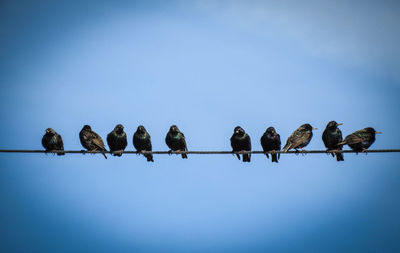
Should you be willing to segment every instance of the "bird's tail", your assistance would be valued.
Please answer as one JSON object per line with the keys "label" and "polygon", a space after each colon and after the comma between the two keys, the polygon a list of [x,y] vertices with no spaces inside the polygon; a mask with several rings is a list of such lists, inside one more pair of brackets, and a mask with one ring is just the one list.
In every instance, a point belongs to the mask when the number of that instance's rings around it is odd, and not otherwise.
{"label": "bird's tail", "polygon": [[271,154],[272,160],[272,162],[274,162],[278,163],[278,160],[276,152],[275,154]]}
{"label": "bird's tail", "polygon": [[291,147],[290,143],[286,143],[286,144],[283,149],[284,150],[282,151],[286,153]]}
{"label": "bird's tail", "polygon": [[240,160],[240,155],[236,153],[237,158]]}
{"label": "bird's tail", "polygon": [[187,159],[188,157],[186,153],[182,153],[181,155],[183,159]]}
{"label": "bird's tail", "polygon": [[154,162],[153,157],[153,155],[151,154],[148,154],[144,155],[147,159],[148,162]]}
{"label": "bird's tail", "polygon": [[336,153],[337,162],[338,161],[344,161],[343,154],[344,153]]}
{"label": "bird's tail", "polygon": [[249,153],[245,153],[247,154],[243,154],[243,162],[250,162],[250,160],[251,154]]}

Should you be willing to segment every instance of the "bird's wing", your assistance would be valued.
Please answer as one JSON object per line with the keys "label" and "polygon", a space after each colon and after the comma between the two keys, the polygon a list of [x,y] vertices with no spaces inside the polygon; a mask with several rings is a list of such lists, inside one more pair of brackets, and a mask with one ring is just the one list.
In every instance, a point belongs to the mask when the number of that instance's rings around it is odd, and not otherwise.
{"label": "bird's wing", "polygon": [[351,145],[354,144],[359,143],[363,141],[363,138],[357,134],[355,133],[348,135],[345,139],[345,141],[346,143]]}
{"label": "bird's wing", "polygon": [[102,139],[97,133],[93,132],[91,132],[90,136],[92,140],[92,143],[96,146],[102,150],[106,149],[105,148],[105,147],[104,143]]}
{"label": "bird's wing", "polygon": [[251,140],[249,135],[247,133],[245,138],[247,142],[246,143],[246,150],[251,150]]}
{"label": "bird's wing", "polygon": [[182,139],[184,146],[184,150],[187,151],[188,150],[187,147],[186,141],[185,137],[183,133],[181,133],[182,135]]}
{"label": "bird's wing", "polygon": [[57,135],[57,142],[59,145],[62,151],[64,149],[63,142],[61,135]]}

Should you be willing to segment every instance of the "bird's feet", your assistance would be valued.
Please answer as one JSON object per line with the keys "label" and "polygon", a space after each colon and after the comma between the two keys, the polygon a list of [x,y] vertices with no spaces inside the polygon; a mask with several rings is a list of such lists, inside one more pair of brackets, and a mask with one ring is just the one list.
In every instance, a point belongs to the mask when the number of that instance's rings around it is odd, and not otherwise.
{"label": "bird's feet", "polygon": [[367,156],[368,153],[366,148],[362,148],[362,151],[361,152],[366,154]]}
{"label": "bird's feet", "polygon": [[172,150],[169,150],[168,153],[170,156],[172,154]]}
{"label": "bird's feet", "polygon": [[118,151],[114,151],[113,154],[115,156],[122,156],[122,155],[124,151],[125,150],[116,150]]}

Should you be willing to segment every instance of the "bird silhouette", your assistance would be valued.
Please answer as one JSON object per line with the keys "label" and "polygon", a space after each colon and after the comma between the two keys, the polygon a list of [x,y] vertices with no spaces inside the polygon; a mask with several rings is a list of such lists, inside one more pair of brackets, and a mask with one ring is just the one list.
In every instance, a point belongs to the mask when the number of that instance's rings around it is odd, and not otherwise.
{"label": "bird silhouette", "polygon": [[121,123],[115,126],[115,127],[107,136],[107,143],[110,149],[110,151],[114,156],[118,156],[120,157],[127,146],[127,136],[125,132],[124,131],[124,127]]}
{"label": "bird silhouette", "polygon": [[[233,152],[244,151],[251,151],[251,140],[249,135],[239,126],[238,126],[234,128],[234,132],[231,138],[230,139]],[[243,162],[250,162],[251,156],[250,152],[245,154],[243,154]],[[240,161],[240,155],[236,154],[236,155]]]}
{"label": "bird silhouette", "polygon": [[[268,127],[262,136],[260,140],[262,147],[264,152],[271,152],[271,158],[272,162],[274,162],[278,163],[278,159],[280,158],[280,153],[275,153],[275,151],[280,151],[281,147],[281,143],[280,136],[276,131],[274,127]],[[269,157],[268,153],[265,153],[267,157],[268,159]]]}
{"label": "bird silhouette", "polygon": [[337,161],[344,161],[343,154],[339,152],[335,152],[335,151],[340,150],[342,150],[343,145],[339,145],[337,144],[343,141],[342,134],[341,130],[337,127],[343,123],[338,123],[335,121],[330,121],[327,125],[322,135],[322,139],[326,148],[327,148],[327,152],[331,152],[332,156],[336,156]]}
{"label": "bird silhouette", "polygon": [[[45,133],[42,138],[42,144],[46,151],[47,152],[53,152],[57,150],[64,150],[63,141],[61,135],[58,134],[55,130],[51,128],[47,128]],[[57,152],[57,155],[65,155],[65,152]]]}
{"label": "bird silhouette", "polygon": [[[184,134],[180,131],[176,125],[172,125],[169,130],[169,131],[166,136],[165,140],[167,145],[171,150],[169,151],[187,151],[187,147],[185,138]],[[183,153],[182,153],[181,155],[183,159],[189,158],[187,156],[187,154]]]}
{"label": "bird silhouette", "polygon": [[283,152],[286,152],[292,148],[297,150],[299,147],[304,152],[303,147],[307,146],[311,140],[313,135],[313,134],[312,130],[316,130],[316,128],[314,128],[309,124],[303,124],[291,134],[286,143],[283,149]]}
{"label": "bird silhouette", "polygon": [[[137,151],[138,152],[148,151],[152,151],[152,147],[151,138],[149,134],[145,128],[143,127],[145,126],[139,125],[137,129],[133,136],[133,144]],[[148,162],[154,162],[152,154],[144,154],[145,158],[146,157]]]}
{"label": "bird silhouette", "polygon": [[[105,147],[104,143],[102,139],[96,132],[92,131],[91,127],[88,125],[84,125],[84,126],[80,132],[79,135],[82,146],[88,150],[89,151],[107,151]],[[106,153],[102,153],[105,158],[107,159]]]}
{"label": "bird silhouette", "polygon": [[364,152],[374,143],[376,134],[380,134],[382,132],[377,131],[373,128],[372,127],[368,127],[363,129],[356,131],[351,134],[347,136],[343,142],[339,143],[339,145],[342,145],[347,144],[353,151],[360,152]]}

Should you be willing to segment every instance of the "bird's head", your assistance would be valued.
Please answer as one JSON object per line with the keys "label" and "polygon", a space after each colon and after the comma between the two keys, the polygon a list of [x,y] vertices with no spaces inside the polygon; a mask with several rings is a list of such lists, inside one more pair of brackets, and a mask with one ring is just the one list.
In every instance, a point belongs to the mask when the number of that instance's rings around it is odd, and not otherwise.
{"label": "bird's head", "polygon": [[175,125],[173,125],[171,126],[169,131],[175,133],[175,132],[179,132],[179,130],[177,126]]}
{"label": "bird's head", "polygon": [[145,133],[146,131],[147,130],[143,127],[145,126],[139,125],[137,128],[137,132],[141,133]]}
{"label": "bird's head", "polygon": [[124,129],[124,126],[121,124],[117,124],[114,129],[115,132],[119,134],[122,134]]}
{"label": "bird's head", "polygon": [[276,132],[275,128],[273,127],[268,127],[266,130],[267,133],[271,134],[275,134]]}
{"label": "bird's head", "polygon": [[46,130],[46,134],[53,135],[57,134],[56,133],[55,130],[54,130],[51,128],[47,128]]}
{"label": "bird's head", "polygon": [[331,129],[335,129],[340,125],[342,125],[342,123],[338,123],[335,121],[331,121],[326,125],[328,126],[325,128]]}
{"label": "bird's head", "polygon": [[300,128],[304,129],[308,131],[316,130],[318,129],[311,126],[311,125],[307,123],[308,124],[303,124]]}
{"label": "bird's head", "polygon": [[245,132],[240,126],[236,126],[238,127],[235,127],[234,132],[234,134],[241,135],[245,134]]}
{"label": "bird's head", "polygon": [[84,125],[82,129],[83,130],[87,131],[91,131],[91,127],[88,125]]}
{"label": "bird's head", "polygon": [[376,134],[382,134],[382,132],[378,131],[377,132],[374,128],[370,127],[366,127],[368,128],[365,128],[365,131],[369,132],[367,133]]}

